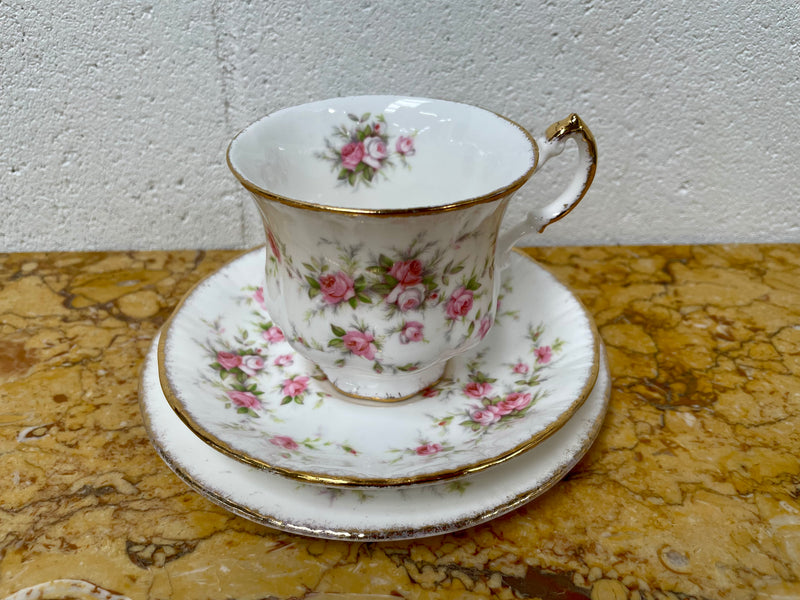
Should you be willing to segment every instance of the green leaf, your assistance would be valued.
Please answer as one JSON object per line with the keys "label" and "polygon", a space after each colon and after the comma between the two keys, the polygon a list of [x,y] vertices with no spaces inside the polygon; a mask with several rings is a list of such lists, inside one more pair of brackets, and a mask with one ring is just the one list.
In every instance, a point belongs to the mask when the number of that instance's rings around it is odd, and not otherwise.
{"label": "green leaf", "polygon": [[238,407],[236,412],[240,414],[244,414],[249,412],[247,411],[250,410],[246,407]]}
{"label": "green leaf", "polygon": [[367,271],[373,273],[373,274],[382,275],[386,272],[386,268],[382,266],[371,266],[366,268]]}
{"label": "green leaf", "polygon": [[363,121],[365,121],[369,119],[371,115],[371,113],[369,112],[367,112],[362,115],[360,120]]}
{"label": "green leaf", "polygon": [[477,281],[475,277],[471,277],[465,286],[466,289],[473,291],[477,291],[481,286],[481,284]]}
{"label": "green leaf", "polygon": [[300,395],[294,397],[294,402],[299,405],[303,405],[304,401],[304,399],[302,395]]}
{"label": "green leaf", "polygon": [[308,293],[309,300],[314,298],[320,294],[320,290],[312,288],[309,288]]}
{"label": "green leaf", "polygon": [[386,296],[392,292],[393,286],[386,284],[377,284],[373,286],[373,291],[377,294],[382,296]]}
{"label": "green leaf", "polygon": [[367,296],[363,294],[358,294],[358,299],[363,303],[371,304],[372,300]]}
{"label": "green leaf", "polygon": [[343,180],[347,179],[350,173],[349,169],[343,168],[342,168],[339,173],[337,179],[339,180]]}
{"label": "green leaf", "polygon": [[371,136],[372,134],[372,130],[371,126],[368,125],[363,131],[365,135],[365,137]]}
{"label": "green leaf", "polygon": [[474,321],[472,322],[471,322],[467,332],[467,335],[468,337],[472,335],[474,331],[475,327],[475,325]]}
{"label": "green leaf", "polygon": [[320,289],[320,285],[318,281],[314,278],[309,275],[306,275],[305,278],[308,284],[313,288],[318,290]]}
{"label": "green leaf", "polygon": [[344,343],[342,339],[340,338],[333,338],[328,342],[328,346],[331,347],[343,347]]}
{"label": "green leaf", "polygon": [[350,113],[347,114],[347,115],[349,119],[350,119],[355,122],[359,122],[359,117],[354,114]]}
{"label": "green leaf", "polygon": [[346,333],[346,330],[334,324],[331,324],[331,329],[335,336],[339,338],[343,337]]}
{"label": "green leaf", "polygon": [[260,415],[258,414],[253,410],[249,408],[248,407],[247,412],[251,417],[260,418]]}
{"label": "green leaf", "polygon": [[285,405],[291,403],[292,399],[291,397],[287,395],[287,396],[284,397],[281,402],[280,405]]}
{"label": "green leaf", "polygon": [[351,172],[348,177],[348,181],[350,184],[351,185],[355,185],[357,176],[355,172]]}
{"label": "green leaf", "polygon": [[463,271],[464,267],[462,265],[458,265],[460,266],[454,267],[451,271],[450,269],[450,274],[456,274],[462,271]]}
{"label": "green leaf", "polygon": [[394,263],[393,262],[390,258],[383,254],[382,253],[379,257],[379,264],[382,266],[386,267],[387,269],[391,268]]}
{"label": "green leaf", "polygon": [[355,309],[357,307],[358,301],[357,297],[355,296],[353,297],[352,297],[348,300],[348,304],[353,308]]}

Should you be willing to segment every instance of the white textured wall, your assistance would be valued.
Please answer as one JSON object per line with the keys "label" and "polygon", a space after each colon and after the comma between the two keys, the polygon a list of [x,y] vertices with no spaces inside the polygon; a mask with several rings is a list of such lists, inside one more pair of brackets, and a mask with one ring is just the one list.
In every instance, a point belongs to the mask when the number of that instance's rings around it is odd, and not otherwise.
{"label": "white textured wall", "polygon": [[[583,204],[564,220],[526,243],[587,244],[759,241],[800,241],[798,168],[800,112],[800,6],[796,0],[697,2],[626,0],[556,2],[461,0],[433,2],[393,0],[228,2],[209,0],[175,2],[6,0],[0,1],[0,251],[69,249],[239,247],[260,243],[261,234],[251,202],[226,169],[224,153],[230,136],[259,116],[285,106],[338,95],[387,92],[439,97],[470,102],[500,112],[538,132],[574,110],[587,121],[598,139],[600,159],[596,182]],[[552,196],[572,161],[555,159],[531,183]],[[524,191],[511,211],[520,216]]]}

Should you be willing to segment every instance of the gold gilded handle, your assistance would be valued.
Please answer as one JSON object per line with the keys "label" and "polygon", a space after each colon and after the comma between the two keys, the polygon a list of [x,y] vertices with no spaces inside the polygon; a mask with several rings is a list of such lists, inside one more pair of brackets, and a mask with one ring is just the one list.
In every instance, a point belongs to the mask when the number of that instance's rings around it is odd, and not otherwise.
{"label": "gold gilded handle", "polygon": [[544,138],[536,140],[539,152],[537,169],[550,158],[561,154],[568,140],[574,140],[578,146],[579,154],[577,167],[574,175],[567,187],[555,200],[544,207],[529,212],[526,219],[503,234],[498,241],[498,247],[503,254],[502,266],[508,263],[508,256],[513,246],[522,237],[535,231],[541,233],[550,224],[563,218],[583,199],[595,176],[597,161],[597,150],[594,137],[589,129],[579,116],[574,114],[549,126],[545,132]]}

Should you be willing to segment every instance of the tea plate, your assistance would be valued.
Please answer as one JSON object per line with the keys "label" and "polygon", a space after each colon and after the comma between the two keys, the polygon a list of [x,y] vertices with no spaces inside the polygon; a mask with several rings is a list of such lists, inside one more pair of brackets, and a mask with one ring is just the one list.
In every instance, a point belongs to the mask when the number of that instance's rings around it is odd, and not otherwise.
{"label": "tea plate", "polygon": [[408,401],[390,404],[356,402],[337,391],[314,364],[297,354],[271,320],[263,299],[264,249],[258,249],[239,257],[199,284],[186,296],[167,324],[158,346],[159,374],[166,400],[194,433],[212,447],[240,461],[305,482],[330,486],[371,487],[402,486],[458,478],[484,469],[526,452],[557,431],[584,402],[596,379],[599,364],[598,343],[593,321],[570,291],[525,255],[515,252],[502,275],[496,323],[479,346],[449,361],[443,379]]}
{"label": "tea plate", "polygon": [[442,534],[474,526],[514,510],[547,491],[569,472],[590,447],[597,436],[607,410],[611,387],[604,349],[600,349],[600,368],[597,380],[586,401],[557,432],[528,452],[481,472],[452,481],[405,488],[343,489],[302,483],[250,466],[214,450],[195,436],[170,407],[160,386],[156,348],[156,339],[146,359],[140,382],[140,404],[144,422],[155,449],[168,466],[188,485],[213,502],[249,520],[288,532],[321,538],[368,541],[417,538]]}

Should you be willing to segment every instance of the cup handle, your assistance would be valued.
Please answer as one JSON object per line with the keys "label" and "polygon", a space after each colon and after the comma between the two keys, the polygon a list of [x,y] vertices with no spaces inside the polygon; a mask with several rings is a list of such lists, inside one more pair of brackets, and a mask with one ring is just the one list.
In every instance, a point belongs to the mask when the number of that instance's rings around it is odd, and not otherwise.
{"label": "cup handle", "polygon": [[565,191],[560,194],[557,199],[542,208],[531,211],[523,221],[502,234],[498,240],[498,248],[502,257],[501,268],[507,266],[512,247],[524,236],[535,231],[541,233],[549,225],[567,215],[581,200],[589,189],[596,171],[597,153],[595,140],[590,130],[578,115],[573,113],[568,117],[549,126],[546,131],[544,139],[537,138],[536,142],[539,149],[537,169],[550,158],[561,154],[568,139],[575,139],[579,150],[579,155],[576,173]]}

